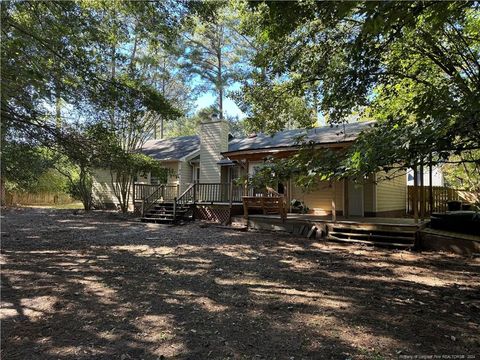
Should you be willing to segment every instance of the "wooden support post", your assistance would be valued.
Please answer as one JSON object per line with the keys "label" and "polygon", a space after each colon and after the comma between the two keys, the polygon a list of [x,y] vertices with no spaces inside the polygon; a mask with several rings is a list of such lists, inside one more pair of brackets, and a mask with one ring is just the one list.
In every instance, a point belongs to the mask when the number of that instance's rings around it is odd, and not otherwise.
{"label": "wooden support post", "polygon": [[420,217],[422,221],[424,220],[425,216],[425,195],[424,176],[424,165],[423,160],[422,158],[420,165],[420,175],[419,173],[420,179]]}
{"label": "wooden support post", "polygon": [[343,211],[345,218],[348,218],[349,214],[349,202],[348,183],[348,179],[343,179],[344,193],[344,207]]}
{"label": "wooden support post", "polygon": [[292,181],[290,178],[288,181],[288,199],[287,197],[288,205],[288,210],[291,214],[292,210],[292,203],[291,205],[292,199],[292,195],[291,197],[292,191]]}
{"label": "wooden support post", "polygon": [[418,223],[418,176],[418,172],[417,165],[415,165],[413,170],[414,174],[414,180],[412,202],[414,217],[415,223]]}
{"label": "wooden support post", "polygon": [[173,219],[174,223],[176,221],[176,217],[177,203],[177,197],[174,197],[173,204]]}
{"label": "wooden support post", "polygon": [[432,155],[430,152],[429,161],[429,202],[430,206],[429,207],[429,211],[430,215],[432,214],[434,210],[433,195],[433,183],[432,185],[433,179],[433,170],[432,159]]}
{"label": "wooden support post", "polygon": [[229,204],[230,210],[232,209],[233,197],[233,183],[234,182],[230,181],[229,188]]}
{"label": "wooden support post", "polygon": [[336,222],[336,204],[335,200],[336,196],[336,186],[335,181],[333,181],[332,186],[332,192],[333,192],[331,208],[332,212],[332,221],[335,222]]}

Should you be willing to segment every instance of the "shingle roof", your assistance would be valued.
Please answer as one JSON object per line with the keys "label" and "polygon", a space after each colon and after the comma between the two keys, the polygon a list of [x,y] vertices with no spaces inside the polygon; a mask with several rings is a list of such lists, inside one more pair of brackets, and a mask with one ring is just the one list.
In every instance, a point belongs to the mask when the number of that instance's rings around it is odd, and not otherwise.
{"label": "shingle roof", "polygon": [[271,135],[260,133],[254,137],[250,137],[239,139],[233,139],[229,144],[228,152],[242,151],[247,150],[254,150],[285,147],[289,147],[297,145],[297,140],[300,136],[305,135],[304,141],[312,141],[317,144],[327,144],[352,141],[356,139],[360,132],[372,126],[375,122],[372,121],[368,122],[357,122],[343,125],[333,126],[326,126],[309,129],[298,129],[282,131]]}
{"label": "shingle roof", "polygon": [[200,138],[196,135],[191,136],[186,136],[157,140],[147,140],[140,151],[144,154],[152,157],[157,160],[161,160],[165,161],[172,160],[179,160],[188,155],[200,149]]}
{"label": "shingle roof", "polygon": [[[273,136],[260,133],[254,137],[250,137],[238,139],[233,139],[229,142],[228,153],[237,151],[267,149],[296,146],[298,137],[305,135],[304,141],[312,141],[318,144],[327,144],[352,141],[356,139],[360,132],[372,126],[374,122],[357,122],[343,125],[333,126],[327,126],[310,129],[301,129],[287,130],[276,133]],[[160,140],[148,140],[140,151],[144,154],[152,157],[158,160],[169,161],[179,160],[192,153],[200,149],[200,139],[198,135],[192,136],[185,136]]]}

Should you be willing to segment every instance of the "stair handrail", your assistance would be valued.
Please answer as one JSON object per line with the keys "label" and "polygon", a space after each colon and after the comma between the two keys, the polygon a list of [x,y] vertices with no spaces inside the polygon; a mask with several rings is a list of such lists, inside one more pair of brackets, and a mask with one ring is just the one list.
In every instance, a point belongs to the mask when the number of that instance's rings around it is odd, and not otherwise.
{"label": "stair handrail", "polygon": [[[184,203],[184,201],[188,193],[192,191],[192,188],[194,193],[196,192],[194,190],[196,186],[196,183],[192,183],[178,198],[176,197],[174,198],[173,205],[173,219],[176,220],[176,216],[177,208],[178,204],[180,204]],[[195,198],[193,198],[193,202],[195,203]]]}
{"label": "stair handrail", "polygon": [[[152,193],[148,196],[146,198],[142,199],[142,206],[141,210],[142,216],[143,218],[145,216],[145,212],[149,210],[157,200],[158,200],[162,197],[163,193],[164,184],[160,185],[159,185],[157,189]],[[157,195],[160,193],[160,196]]]}

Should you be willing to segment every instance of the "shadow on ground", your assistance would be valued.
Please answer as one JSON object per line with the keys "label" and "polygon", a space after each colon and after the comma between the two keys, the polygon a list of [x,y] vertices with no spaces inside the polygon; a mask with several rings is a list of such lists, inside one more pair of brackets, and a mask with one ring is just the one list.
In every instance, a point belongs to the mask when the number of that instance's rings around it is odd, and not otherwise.
{"label": "shadow on ground", "polygon": [[195,223],[177,227],[132,222],[106,212],[75,215],[68,211],[33,209],[5,210],[2,222],[2,358],[7,359],[253,359],[388,359],[410,354],[480,354],[480,310],[479,261],[446,254],[413,254],[409,252],[327,244],[277,234],[241,232],[211,226],[204,228]]}

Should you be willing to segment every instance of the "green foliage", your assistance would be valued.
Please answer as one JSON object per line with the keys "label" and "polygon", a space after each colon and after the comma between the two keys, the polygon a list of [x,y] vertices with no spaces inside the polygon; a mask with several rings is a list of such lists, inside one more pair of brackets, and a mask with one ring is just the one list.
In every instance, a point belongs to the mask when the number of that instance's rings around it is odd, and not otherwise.
{"label": "green foliage", "polygon": [[68,192],[69,186],[67,178],[55,169],[51,168],[42,174],[38,179],[36,186],[29,191],[33,192],[62,193]]}
{"label": "green foliage", "polygon": [[18,142],[2,141],[2,157],[1,166],[2,178],[6,180],[7,188],[11,190],[28,191],[34,191],[39,178],[51,168],[52,164],[52,159],[48,157],[42,149],[38,147],[33,147],[27,144]]}
{"label": "green foliage", "polygon": [[40,142],[53,141],[68,131],[68,126],[59,129],[58,113],[54,114],[55,105],[62,104],[61,117],[69,123],[85,120],[110,123],[118,132],[131,131],[126,125],[134,127],[151,112],[166,119],[177,117],[180,113],[166,98],[154,83],[146,81],[144,74],[150,74],[135,61],[145,49],[159,47],[167,49],[176,37],[176,29],[180,27],[179,16],[188,11],[188,7],[175,1],[155,2],[115,1],[85,1],[63,2],[41,1],[30,2],[16,1],[5,1],[1,3],[2,36],[1,58],[2,78],[1,110],[3,133],[18,139],[22,138],[28,142]]}
{"label": "green foliage", "polygon": [[354,112],[379,122],[370,133],[361,137],[355,146],[336,161],[338,166],[333,167],[313,163],[310,155],[303,158],[312,166],[304,168],[306,175],[346,175],[364,176],[367,172],[398,164],[404,167],[411,166],[432,156],[432,163],[444,162],[453,154],[480,148],[480,39],[479,2],[323,2],[303,1],[299,2],[255,2],[244,8],[242,19],[245,29],[258,45],[253,64],[260,72],[243,90],[244,102],[251,109],[249,113],[252,126],[265,130],[276,131],[286,126],[288,121],[282,120],[282,109],[290,109],[284,103],[296,98],[305,99],[307,105],[315,109],[317,104],[326,119],[333,123],[342,122]]}
{"label": "green foliage", "polygon": [[[211,121],[213,115],[218,115],[219,113],[217,106],[213,105],[208,107],[200,109],[192,116],[189,116],[181,118],[166,124],[165,131],[165,137],[169,138],[174,137],[192,135],[198,135],[201,122]],[[229,123],[229,133],[235,137],[244,137],[246,134],[246,122],[235,117],[226,116],[225,120]]]}
{"label": "green foliage", "polygon": [[[465,201],[475,204],[479,210],[480,208],[480,162],[476,160],[480,157],[479,150],[474,151],[464,152],[458,155],[454,155],[449,159],[450,161],[442,166],[442,170],[445,178],[445,182],[448,187],[466,191],[461,193],[463,196]],[[457,165],[460,161],[461,165]]]}
{"label": "green foliage", "polygon": [[127,212],[130,201],[130,194],[134,179],[138,176],[145,176],[149,173],[160,179],[166,180],[170,174],[170,170],[162,167],[159,162],[150,157],[132,150],[125,150],[122,144],[122,139],[118,138],[118,133],[111,129],[106,127],[101,124],[97,124],[88,128],[84,133],[95,138],[95,144],[100,145],[91,152],[95,155],[89,163],[90,174],[93,167],[105,168],[109,170],[111,175],[111,182],[115,196],[119,202],[122,212]]}
{"label": "green foliage", "polygon": [[262,78],[262,76],[252,73],[250,78],[243,82],[242,90],[233,94],[234,98],[237,102],[242,111],[248,115],[245,121],[246,128],[251,132],[257,132],[257,131],[273,133],[288,128],[309,128],[315,126],[317,121],[317,113],[314,105],[310,104],[304,95],[290,93],[285,85],[276,81],[270,82]]}
{"label": "green foliage", "polygon": [[198,124],[197,120],[195,116],[190,116],[186,117],[182,117],[166,124],[165,123],[164,138],[178,137],[181,136],[194,135],[198,134]]}
{"label": "green foliage", "polygon": [[183,68],[196,78],[198,85],[197,90],[204,92],[213,92],[217,97],[217,106],[220,119],[224,116],[223,101],[227,90],[239,77],[242,71],[241,67],[246,65],[243,54],[239,46],[241,37],[238,32],[239,22],[235,12],[235,8],[220,2],[214,4],[206,4],[206,10],[185,18],[185,36],[186,50],[182,64]]}

